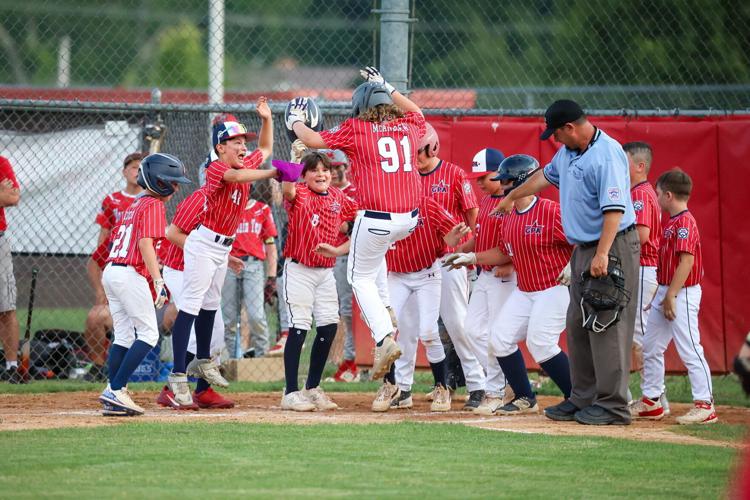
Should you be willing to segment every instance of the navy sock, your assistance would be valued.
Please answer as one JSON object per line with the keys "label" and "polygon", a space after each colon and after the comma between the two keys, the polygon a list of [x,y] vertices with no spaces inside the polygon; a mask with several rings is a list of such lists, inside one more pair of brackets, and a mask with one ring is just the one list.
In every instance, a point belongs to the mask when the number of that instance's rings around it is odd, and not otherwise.
{"label": "navy sock", "polygon": [[521,351],[517,349],[513,354],[503,357],[496,357],[505,376],[508,383],[514,391],[516,398],[523,397],[533,398],[534,395],[530,385],[524,360]]}
{"label": "navy sock", "polygon": [[433,374],[435,385],[442,385],[443,387],[447,387],[447,372],[446,359],[443,359],[442,361],[434,363],[430,362],[430,366]]}
{"label": "navy sock", "polygon": [[196,343],[197,348],[196,357],[199,359],[207,359],[211,357],[210,351],[210,347],[213,329],[214,321],[217,311],[201,309],[195,321]]}
{"label": "navy sock", "polygon": [[298,390],[298,375],[301,352],[307,332],[308,331],[290,327],[289,332],[285,346],[283,356],[284,360],[285,382],[285,395]]}
{"label": "navy sock", "polygon": [[174,361],[173,373],[186,373],[186,364],[185,362],[190,331],[197,316],[187,313],[183,311],[179,311],[174,323],[172,330],[173,357]]}
{"label": "navy sock", "polygon": [[185,362],[186,366],[189,365],[192,360],[195,359],[195,354],[188,351],[189,352],[186,352]]}
{"label": "navy sock", "polygon": [[389,371],[384,377],[384,381],[387,381],[392,384],[395,385],[396,381],[395,376],[395,363],[392,363]]}
{"label": "navy sock", "polygon": [[563,393],[566,400],[569,398],[571,393],[572,387],[569,362],[567,355],[562,351],[545,362],[539,363],[540,367],[544,370],[560,389]]}
{"label": "navy sock", "polygon": [[327,325],[316,327],[316,337],[311,349],[310,362],[306,384],[307,389],[318,387],[326,364],[332,343],[337,333],[338,323],[333,323]]}
{"label": "navy sock", "polygon": [[136,340],[127,351],[127,353],[122,361],[115,377],[110,382],[111,390],[118,390],[126,385],[130,377],[153,347],[150,345],[140,340]]}
{"label": "navy sock", "polygon": [[118,345],[113,343],[110,348],[107,363],[108,361],[108,378],[111,382],[115,377],[124,358],[128,351],[128,348]]}

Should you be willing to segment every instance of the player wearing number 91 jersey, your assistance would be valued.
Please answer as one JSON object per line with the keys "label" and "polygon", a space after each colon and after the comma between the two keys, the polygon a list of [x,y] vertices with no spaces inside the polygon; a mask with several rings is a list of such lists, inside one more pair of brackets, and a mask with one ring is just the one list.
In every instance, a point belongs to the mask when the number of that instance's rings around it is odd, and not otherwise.
{"label": "player wearing number 91 jersey", "polygon": [[347,276],[366,322],[377,345],[374,358],[373,379],[384,375],[401,352],[392,335],[395,329],[386,306],[390,303],[387,287],[377,287],[378,282],[385,283],[385,255],[391,244],[408,236],[416,228],[421,185],[416,166],[416,156],[420,141],[425,132],[425,120],[419,107],[385,81],[377,69],[369,67],[359,71],[366,81],[355,89],[352,98],[352,117],[333,129],[317,133],[305,125],[307,99],[299,98],[292,101],[286,124],[307,147],[338,149],[343,151],[350,160],[353,181],[357,188],[360,210],[355,221],[351,239],[351,247]]}

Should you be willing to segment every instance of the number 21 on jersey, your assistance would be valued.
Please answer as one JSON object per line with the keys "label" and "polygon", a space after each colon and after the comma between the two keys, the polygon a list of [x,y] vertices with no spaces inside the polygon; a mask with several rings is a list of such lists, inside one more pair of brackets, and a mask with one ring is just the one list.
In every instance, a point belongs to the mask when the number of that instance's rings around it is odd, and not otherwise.
{"label": "number 21 on jersey", "polygon": [[385,172],[390,173],[396,172],[402,167],[399,152],[399,144],[402,151],[402,155],[404,159],[403,167],[403,171],[408,172],[412,171],[411,156],[411,145],[407,136],[403,136],[398,144],[394,138],[386,136],[382,137],[378,140],[378,151],[382,159],[381,163],[381,167]]}
{"label": "number 21 on jersey", "polygon": [[128,225],[119,225],[117,233],[113,240],[112,247],[109,255],[109,259],[122,258],[126,257],[130,243],[133,227],[132,223]]}

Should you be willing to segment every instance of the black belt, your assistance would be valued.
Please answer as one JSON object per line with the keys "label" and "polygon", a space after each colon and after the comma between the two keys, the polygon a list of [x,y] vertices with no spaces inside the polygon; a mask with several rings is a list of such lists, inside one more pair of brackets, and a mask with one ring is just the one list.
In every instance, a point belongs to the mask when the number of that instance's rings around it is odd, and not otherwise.
{"label": "black belt", "polygon": [[215,242],[228,247],[232,245],[234,241],[234,238],[228,237],[223,237],[217,234],[214,239],[215,239]]}
{"label": "black belt", "polygon": [[128,264],[122,263],[111,263],[110,265],[114,267],[128,267]]}
{"label": "black belt", "polygon": [[[364,215],[362,216],[369,218],[385,220],[391,220],[392,218],[390,212],[381,212],[377,211],[365,210]],[[411,213],[411,217],[416,217],[419,213],[419,209],[415,208]]]}
{"label": "black belt", "polygon": [[[615,237],[623,235],[632,231],[636,229],[636,225],[633,224],[615,234]],[[593,247],[598,245],[599,240],[594,240],[594,241],[583,243],[578,245],[579,247],[584,248],[588,248]]]}
{"label": "black belt", "polygon": [[245,262],[248,262],[250,259],[255,260],[261,260],[256,257],[251,255],[243,255],[245,256],[240,256],[239,259]]}

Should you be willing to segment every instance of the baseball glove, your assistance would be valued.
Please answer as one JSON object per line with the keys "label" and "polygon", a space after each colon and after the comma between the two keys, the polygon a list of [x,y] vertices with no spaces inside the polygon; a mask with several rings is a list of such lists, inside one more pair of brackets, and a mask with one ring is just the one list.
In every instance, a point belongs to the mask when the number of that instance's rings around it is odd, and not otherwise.
{"label": "baseball glove", "polygon": [[750,396],[750,358],[744,357],[736,356],[734,360],[734,371],[738,376],[740,380],[743,390],[747,396]]}

